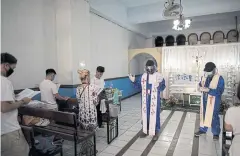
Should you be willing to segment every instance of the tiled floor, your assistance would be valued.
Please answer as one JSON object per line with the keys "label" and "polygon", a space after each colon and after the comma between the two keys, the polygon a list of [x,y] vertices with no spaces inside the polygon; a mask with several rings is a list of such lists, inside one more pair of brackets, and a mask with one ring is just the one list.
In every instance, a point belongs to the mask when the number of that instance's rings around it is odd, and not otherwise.
{"label": "tiled floor", "polygon": [[[199,137],[199,143],[198,154],[194,155],[192,149],[194,137],[195,124],[197,115],[196,113],[187,112],[184,117],[184,112],[176,111],[171,113],[171,111],[167,110],[163,110],[160,116],[162,125],[165,121],[167,123],[162,132],[159,138],[149,150],[146,155],[151,156],[164,156],[168,154],[167,156],[193,156],[197,155],[202,156],[221,156],[221,136],[219,142],[214,142],[212,139],[212,135],[210,129],[206,136]],[[96,133],[97,139],[97,144],[98,156],[114,156],[141,130],[141,125],[140,96],[138,95],[133,97],[126,100],[122,101],[122,111],[119,117],[119,137],[109,145],[107,143],[106,133],[106,129],[101,129]],[[129,147],[123,155],[126,156],[136,156],[145,155],[144,152],[148,146],[151,143],[152,137],[148,137],[144,138],[137,138],[135,142]],[[180,133],[177,137],[176,135],[178,130]],[[171,146],[175,143],[174,148]]]}

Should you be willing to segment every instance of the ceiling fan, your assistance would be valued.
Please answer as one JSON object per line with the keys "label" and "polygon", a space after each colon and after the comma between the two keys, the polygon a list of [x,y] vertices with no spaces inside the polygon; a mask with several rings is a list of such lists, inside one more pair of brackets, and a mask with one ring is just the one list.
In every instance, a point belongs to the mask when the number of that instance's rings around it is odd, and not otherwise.
{"label": "ceiling fan", "polygon": [[163,17],[168,18],[173,18],[180,15],[182,8],[183,7],[179,4],[174,2],[176,0],[167,0],[164,5],[165,8],[163,12]]}

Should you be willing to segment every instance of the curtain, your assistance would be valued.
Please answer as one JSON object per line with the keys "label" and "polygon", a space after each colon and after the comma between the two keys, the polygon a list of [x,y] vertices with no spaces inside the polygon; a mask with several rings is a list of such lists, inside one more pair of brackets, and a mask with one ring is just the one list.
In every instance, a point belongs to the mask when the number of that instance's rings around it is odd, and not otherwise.
{"label": "curtain", "polygon": [[[162,47],[162,72],[165,78],[166,82],[166,88],[163,94],[163,98],[169,98],[169,77],[170,73],[193,73],[197,75],[199,74],[199,79],[203,75],[203,71],[204,67],[207,62],[213,62],[216,64],[219,74],[223,76],[226,80],[228,70],[233,70],[236,75],[236,81],[240,81],[240,43],[233,43],[229,44],[222,44],[208,45],[188,46],[184,46]],[[196,60],[198,60],[198,66]]]}

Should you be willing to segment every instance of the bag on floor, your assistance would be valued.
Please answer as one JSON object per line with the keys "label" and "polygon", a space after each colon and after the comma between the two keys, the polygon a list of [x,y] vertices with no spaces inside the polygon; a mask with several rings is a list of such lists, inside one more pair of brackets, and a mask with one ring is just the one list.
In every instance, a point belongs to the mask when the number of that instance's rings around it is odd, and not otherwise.
{"label": "bag on floor", "polygon": [[35,143],[33,147],[31,148],[30,153],[31,156],[51,156],[55,154],[60,153],[62,150],[62,148],[64,140],[60,137],[56,137],[55,135],[47,136],[41,135],[37,135],[39,136],[34,137]]}

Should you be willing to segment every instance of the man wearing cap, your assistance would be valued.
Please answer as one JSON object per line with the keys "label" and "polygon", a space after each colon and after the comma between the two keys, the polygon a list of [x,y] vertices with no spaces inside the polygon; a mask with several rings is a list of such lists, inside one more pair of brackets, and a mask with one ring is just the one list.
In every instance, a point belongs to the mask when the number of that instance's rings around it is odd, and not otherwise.
{"label": "man wearing cap", "polygon": [[199,89],[202,93],[201,103],[200,108],[200,126],[199,131],[195,133],[195,136],[198,137],[203,134],[205,134],[210,126],[212,131],[214,140],[218,140],[219,138],[220,130],[221,132],[220,125],[219,113],[221,102],[221,97],[224,91],[224,81],[223,77],[218,74],[217,71],[216,65],[212,62],[208,62],[205,66],[204,71],[204,77],[203,75],[199,84]]}
{"label": "man wearing cap", "polygon": [[141,104],[142,112],[142,121],[143,131],[141,136],[139,137],[146,137],[149,133],[149,135],[154,136],[152,140],[158,140],[158,134],[160,130],[160,115],[161,103],[160,92],[162,92],[165,88],[165,81],[161,74],[157,72],[157,69],[154,62],[152,60],[148,60],[145,69],[146,73],[145,73],[141,76],[137,78],[134,77],[136,76],[129,75],[130,80],[138,87],[141,88],[142,92],[142,102],[141,100],[142,106]]}

